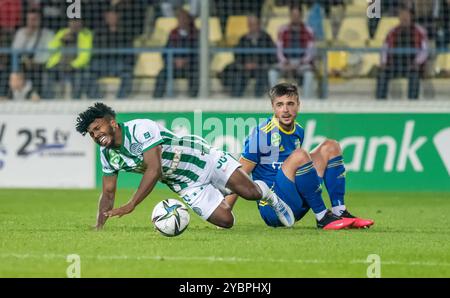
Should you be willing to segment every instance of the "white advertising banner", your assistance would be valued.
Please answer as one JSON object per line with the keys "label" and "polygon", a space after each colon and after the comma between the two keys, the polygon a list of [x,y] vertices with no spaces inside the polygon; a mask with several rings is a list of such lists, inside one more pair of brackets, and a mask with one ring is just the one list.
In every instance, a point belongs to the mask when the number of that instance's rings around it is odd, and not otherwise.
{"label": "white advertising banner", "polygon": [[10,115],[0,114],[0,187],[23,188],[95,188],[95,152],[94,145],[90,138],[81,136],[74,128],[76,115],[63,115],[47,114],[35,115],[31,114],[17,115]]}

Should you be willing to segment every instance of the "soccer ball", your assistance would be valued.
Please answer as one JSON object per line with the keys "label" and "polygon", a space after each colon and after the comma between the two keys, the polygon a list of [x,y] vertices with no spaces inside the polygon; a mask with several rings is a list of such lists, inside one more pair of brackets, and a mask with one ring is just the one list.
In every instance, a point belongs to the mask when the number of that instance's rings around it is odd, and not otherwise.
{"label": "soccer ball", "polygon": [[179,235],[184,232],[188,225],[190,220],[190,216],[187,209],[183,203],[175,199],[167,199],[158,203],[154,208],[151,217],[152,222],[154,226],[162,235],[170,237]]}

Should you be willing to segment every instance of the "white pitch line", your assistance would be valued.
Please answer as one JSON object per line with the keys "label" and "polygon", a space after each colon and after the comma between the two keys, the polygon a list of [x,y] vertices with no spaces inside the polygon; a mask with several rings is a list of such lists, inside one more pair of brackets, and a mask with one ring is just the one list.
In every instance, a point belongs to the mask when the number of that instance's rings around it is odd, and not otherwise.
{"label": "white pitch line", "polygon": [[[138,256],[116,255],[107,255],[103,256],[99,255],[94,256],[92,255],[79,255],[83,259],[112,260],[140,260],[171,261],[195,261],[218,262],[233,262],[242,263],[249,262],[253,263],[258,262],[287,263],[314,264],[368,264],[370,263],[364,260],[336,261],[313,259],[268,259],[246,258],[233,257],[197,256],[191,257],[169,256]],[[0,254],[0,258],[5,259],[11,258],[24,259],[30,258],[35,259],[66,259],[67,255],[57,254],[44,254],[40,255],[32,254],[27,254],[7,253],[5,254]],[[416,261],[410,262],[388,261],[381,261],[381,265],[415,266],[424,267],[450,267],[450,263],[442,262],[426,262]]]}

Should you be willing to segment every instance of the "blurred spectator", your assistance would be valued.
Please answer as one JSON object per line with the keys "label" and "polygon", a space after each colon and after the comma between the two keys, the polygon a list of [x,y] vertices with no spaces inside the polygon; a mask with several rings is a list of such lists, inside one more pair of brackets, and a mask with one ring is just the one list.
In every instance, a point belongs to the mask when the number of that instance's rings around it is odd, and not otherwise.
{"label": "blurred spectator", "polygon": [[442,3],[439,23],[436,43],[436,47],[439,48],[446,48],[450,42],[450,0],[443,0]]}
{"label": "blurred spectator", "polygon": [[[8,93],[8,76],[10,72],[11,65],[10,60],[10,55],[8,54],[4,54],[0,53],[0,98],[6,98],[6,97]],[[11,42],[9,37],[6,33],[2,32],[0,27],[0,48],[7,48],[10,46],[10,42]]]}
{"label": "blurred spectator", "polygon": [[159,3],[159,12],[157,12],[157,17],[175,17],[176,15],[176,11],[183,8],[186,4],[189,6],[189,13],[192,17],[196,17],[200,15],[200,8],[201,0],[163,0],[161,1],[157,1],[161,3]]}
{"label": "blurred spectator", "polygon": [[[398,15],[398,8],[400,4],[401,0],[384,0],[380,2],[381,16],[381,17]],[[376,33],[377,28],[380,20],[380,18],[368,18],[369,35],[370,39],[373,39]],[[373,1],[367,4],[370,5],[376,0],[370,0]],[[405,0],[403,0],[403,3],[405,3]]]}
{"label": "blurred spectator", "polygon": [[263,5],[264,5],[264,1],[253,1],[231,0],[216,0],[212,2],[213,4],[213,8],[212,10],[214,15],[218,16],[220,21],[222,32],[226,32],[226,24],[229,16],[234,15],[245,15],[252,14],[261,17],[261,13]]}
{"label": "blurred spectator", "polygon": [[91,55],[90,50],[92,49],[93,35],[89,29],[83,27],[83,21],[80,19],[70,19],[68,22],[68,28],[64,28],[58,31],[53,39],[49,44],[49,48],[52,52],[46,66],[47,72],[47,77],[45,81],[43,98],[54,98],[54,90],[55,82],[59,80],[70,79],[72,86],[72,98],[77,99],[81,98],[83,91],[87,86],[88,74],[87,70],[89,66]]}
{"label": "blurred spectator", "polygon": [[446,48],[450,40],[450,0],[415,0],[416,21],[426,29],[428,34],[428,38],[434,40],[436,44],[436,48]]}
{"label": "blurred spectator", "polygon": [[38,92],[34,89],[31,81],[26,79],[24,73],[20,72],[14,72],[10,74],[9,81],[9,91],[8,98],[12,100],[32,100],[34,101],[39,100],[39,96]]}
{"label": "blurred spectator", "polygon": [[81,5],[81,11],[85,26],[95,32],[96,32],[104,26],[104,14],[111,6],[111,0],[82,0]]}
{"label": "blurred spectator", "polygon": [[323,9],[327,17],[330,17],[332,13],[333,8],[339,6],[343,7],[344,9],[346,5],[344,0],[296,0],[298,1],[292,0],[286,0],[283,2],[287,4],[284,5],[290,5],[288,6],[304,4],[308,6],[309,7],[311,7],[315,5],[320,5]]}
{"label": "blurred spectator", "polygon": [[423,27],[427,32],[429,40],[435,40],[436,36],[438,21],[440,12],[441,0],[414,0],[415,21]]}
{"label": "blurred spectator", "polygon": [[[313,63],[315,51],[314,35],[312,29],[304,24],[302,20],[302,10],[300,6],[293,5],[290,11],[290,23],[281,27],[278,33],[277,47],[278,65],[269,71],[270,86],[277,85],[279,79],[280,73],[284,76],[291,75],[300,81],[299,84],[303,86],[303,91],[302,93],[304,98],[310,98],[314,96],[314,88],[315,82],[314,78]],[[298,52],[295,50],[303,50]],[[288,53],[286,50],[290,50]]]}
{"label": "blurred spectator", "polygon": [[41,16],[39,11],[35,10],[31,10],[27,12],[26,19],[26,26],[18,30],[16,33],[12,45],[13,50],[31,51],[35,52],[27,52],[20,55],[21,70],[25,72],[26,77],[30,79],[40,95],[42,92],[42,76],[45,68],[45,64],[49,57],[49,52],[46,51],[48,43],[52,40],[54,34],[50,30],[41,27]]}
{"label": "blurred spectator", "polygon": [[[231,95],[234,97],[242,97],[248,83],[251,78],[256,78],[256,83],[254,93],[255,97],[260,97],[265,94],[268,88],[268,69],[277,61],[275,53],[252,54],[246,53],[235,53],[235,62],[226,67],[225,71],[221,75],[224,86],[231,88]],[[236,48],[239,49],[273,49],[275,52],[275,45],[268,33],[262,30],[259,18],[256,16],[248,16],[248,22],[249,32],[241,38]]]}
{"label": "blurred spectator", "polygon": [[198,30],[195,26],[193,19],[185,10],[179,10],[177,14],[178,23],[178,27],[171,31],[166,47],[167,49],[176,48],[184,48],[195,49],[193,53],[173,54],[173,64],[169,65],[167,54],[164,54],[164,67],[157,76],[154,94],[155,99],[163,97],[166,90],[167,76],[168,68],[172,66],[174,78],[187,78],[189,82],[189,96],[196,97],[198,92],[199,86],[198,77],[199,79],[198,68],[198,54],[197,50],[199,42],[199,34]]}
{"label": "blurred spectator", "polygon": [[120,22],[130,35],[133,39],[142,34],[144,30],[144,25],[147,8],[149,0],[117,0],[115,1],[111,1],[116,11],[120,12],[121,17]]}
{"label": "blurred spectator", "polygon": [[[22,17],[22,5],[21,0],[0,0],[0,48],[9,48],[10,46],[16,29],[20,24]],[[11,66],[10,58],[9,54],[0,54],[0,97],[6,97],[8,92],[8,77],[10,72]]]}
{"label": "blurred spectator", "polygon": [[[121,78],[121,85],[116,98],[126,98],[131,93],[134,62],[134,56],[126,54],[105,54],[101,53],[93,56],[90,69],[91,75],[90,80],[89,97],[94,98],[102,98],[97,81],[100,77],[110,75]],[[94,47],[101,49],[113,49],[130,48],[133,46],[131,36],[126,31],[124,27],[119,23],[120,17],[119,13],[114,9],[108,9],[104,14],[104,24],[99,30],[95,32]]]}
{"label": "blurred spectator", "polygon": [[323,22],[324,16],[323,9],[320,4],[317,2],[310,7],[309,12],[307,19],[307,25],[313,30],[315,39],[318,41],[321,41],[325,39],[325,35],[324,31]]}
{"label": "blurred spectator", "polygon": [[[404,6],[399,9],[399,16],[400,24],[388,33],[382,53],[381,58],[381,68],[378,77],[376,95],[377,99],[387,99],[389,79],[396,77],[407,77],[409,80],[408,97],[411,99],[418,99],[420,87],[420,76],[424,69],[425,64],[428,57],[428,43],[427,34],[424,28],[414,22],[414,13],[411,8]],[[404,49],[416,50],[416,52],[407,51],[404,53],[389,53],[388,51],[394,49]]]}
{"label": "blurred spectator", "polygon": [[67,5],[66,1],[56,0],[40,0],[40,7],[42,15],[42,23],[43,27],[47,28],[55,32],[61,28],[66,25],[67,21],[66,11]]}
{"label": "blurred spectator", "polygon": [[22,21],[22,4],[21,0],[0,0],[0,30],[13,32],[16,28],[20,26],[20,22]]}
{"label": "blurred spectator", "polygon": [[176,15],[176,11],[183,8],[184,0],[161,0],[159,6],[160,12],[157,16],[168,17],[173,17]]}

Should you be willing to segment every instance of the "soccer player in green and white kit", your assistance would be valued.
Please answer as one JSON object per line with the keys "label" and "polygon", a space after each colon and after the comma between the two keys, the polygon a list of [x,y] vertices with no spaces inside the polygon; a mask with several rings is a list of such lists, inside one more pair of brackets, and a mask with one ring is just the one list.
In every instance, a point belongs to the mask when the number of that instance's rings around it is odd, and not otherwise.
{"label": "soccer player in green and white kit", "polygon": [[[183,199],[190,208],[202,218],[219,227],[231,228],[235,220],[230,207],[224,200],[224,196],[232,192],[248,200],[257,200],[264,199],[274,208],[280,221],[286,226],[292,226],[294,222],[294,217],[291,209],[262,181],[252,181],[245,172],[240,169],[240,164],[227,153],[210,147],[200,138],[195,136],[179,137],[150,119],[137,119],[119,124],[115,118],[116,114],[111,108],[102,103],[96,103],[78,115],[76,129],[84,136],[87,132],[100,147],[100,153],[103,175],[103,186],[98,209],[96,228],[101,229],[109,217],[120,216],[130,213],[150,194],[158,180],[166,184]],[[139,187],[128,203],[113,210],[118,175],[119,171],[137,172],[143,174]]]}

